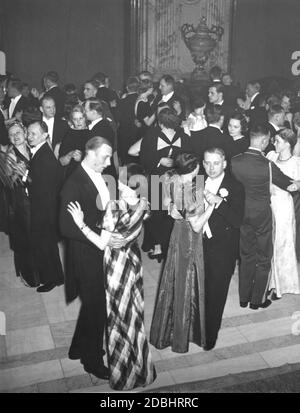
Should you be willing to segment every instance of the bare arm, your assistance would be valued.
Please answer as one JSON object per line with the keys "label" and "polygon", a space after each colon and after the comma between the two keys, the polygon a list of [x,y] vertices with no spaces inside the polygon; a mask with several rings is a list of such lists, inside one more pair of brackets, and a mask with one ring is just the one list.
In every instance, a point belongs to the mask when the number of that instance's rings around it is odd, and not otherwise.
{"label": "bare arm", "polygon": [[67,208],[68,211],[72,216],[75,223],[87,239],[91,242],[98,248],[102,250],[108,245],[112,234],[108,231],[102,230],[100,235],[99,235],[89,228],[84,222],[84,215],[78,202],[70,202]]}
{"label": "bare arm", "polygon": [[188,220],[190,223],[192,227],[193,231],[199,233],[203,227],[207,222],[211,215],[214,209],[215,205],[213,204],[208,207],[203,214],[194,216],[193,217],[189,217]]}
{"label": "bare arm", "polygon": [[144,122],[147,126],[151,126],[155,120],[156,116],[155,112],[154,114],[153,114],[150,116],[148,116],[143,119]]}

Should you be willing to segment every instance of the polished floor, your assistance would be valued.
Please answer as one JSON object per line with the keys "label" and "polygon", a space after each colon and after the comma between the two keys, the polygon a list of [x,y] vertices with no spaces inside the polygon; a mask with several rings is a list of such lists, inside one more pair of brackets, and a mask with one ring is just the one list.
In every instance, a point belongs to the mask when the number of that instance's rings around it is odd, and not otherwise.
{"label": "polished floor", "polygon": [[[41,294],[23,285],[21,281],[15,277],[11,253],[8,247],[7,237],[1,233],[0,238],[0,392],[32,392],[37,393],[56,392],[112,392],[107,383],[85,373],[79,361],[68,360],[67,354],[79,308],[78,300],[66,307],[63,286],[56,288],[50,292]],[[287,295],[275,302],[268,308],[255,311],[239,308],[237,274],[232,280],[221,329],[216,347],[212,351],[206,352],[194,344],[190,345],[189,352],[184,354],[173,353],[170,349],[159,351],[151,347],[152,352],[158,374],[156,381],[147,388],[135,389],[133,392],[175,389],[185,391],[199,391],[212,392],[228,383],[233,383],[235,377],[238,381],[241,374],[259,372],[259,377],[267,377],[270,371],[288,372],[300,364],[300,295]],[[160,269],[160,265],[143,256],[144,266],[145,320],[147,333],[149,331],[157,284]]]}

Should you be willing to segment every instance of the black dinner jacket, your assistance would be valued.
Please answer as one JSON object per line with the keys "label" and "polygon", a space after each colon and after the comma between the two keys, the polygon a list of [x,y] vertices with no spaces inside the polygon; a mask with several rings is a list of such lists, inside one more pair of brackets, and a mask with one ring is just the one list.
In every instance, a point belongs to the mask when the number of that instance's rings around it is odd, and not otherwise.
{"label": "black dinner jacket", "polygon": [[54,150],[56,145],[62,142],[67,133],[70,128],[67,122],[59,117],[57,116],[55,116],[53,128],[52,145],[53,150]]}
{"label": "black dinner jacket", "polygon": [[[17,112],[24,111],[26,110],[29,104],[29,102],[27,98],[23,96],[21,96],[21,97],[17,103],[14,109],[12,116],[13,117],[15,116]],[[9,99],[8,103],[7,110],[9,110],[9,106],[10,106],[11,99]]]}
{"label": "black dinner jacket", "polygon": [[31,160],[29,166],[29,175],[31,179],[31,182],[29,186],[29,195],[31,207],[31,230],[33,235],[46,236],[46,234],[52,234],[53,238],[58,237],[58,206],[59,194],[63,180],[63,171],[61,166],[55,157],[47,141],[34,155]]}
{"label": "black dinner jacket", "polygon": [[273,125],[272,125],[269,121],[267,125],[270,133],[270,141],[268,145],[264,151],[265,155],[266,154],[271,151],[274,151],[275,149],[275,147],[271,140],[275,137],[276,133],[276,130]]}
{"label": "black dinner jacket", "polygon": [[231,170],[236,179],[240,181],[244,185],[246,197],[245,210],[245,216],[256,216],[266,209],[270,209],[270,170],[269,164],[271,164],[272,176],[272,183],[285,190],[291,183],[292,179],[287,176],[279,169],[275,163],[270,161],[258,150],[249,148],[247,151],[232,158],[231,163]]}
{"label": "black dinner jacket", "polygon": [[95,124],[93,128],[90,131],[90,138],[98,136],[107,139],[111,144],[113,148],[115,148],[115,144],[114,139],[115,141],[114,134],[113,129],[112,129],[108,120],[104,119],[102,119],[102,120]]}
{"label": "black dinner jacket", "polygon": [[201,168],[203,159],[204,151],[210,148],[216,147],[224,150],[227,160],[229,160],[238,153],[238,149],[233,140],[231,136],[226,134],[219,129],[213,126],[209,126],[204,129],[199,131],[191,131],[191,143],[193,148],[193,152],[199,157]]}
{"label": "black dinner jacket", "polygon": [[0,110],[0,145],[5,145],[9,144],[8,135],[7,129],[5,125],[5,121],[4,116]]}
{"label": "black dinner jacket", "polygon": [[66,99],[66,96],[64,92],[57,86],[56,86],[45,92],[44,97],[48,96],[53,98],[56,108],[56,114],[58,117],[62,117],[64,114],[64,107]]}
{"label": "black dinner jacket", "polygon": [[[223,238],[225,233],[230,232],[232,236],[238,237],[239,233],[238,230],[242,223],[244,215],[245,199],[245,193],[243,185],[228,173],[225,174],[217,193],[220,197],[219,191],[222,189],[226,189],[228,193],[217,209],[214,209],[208,221],[213,237]],[[224,242],[228,242],[228,237],[226,241],[224,238]],[[233,241],[236,243],[236,239]]]}
{"label": "black dinner jacket", "polygon": [[180,115],[178,116],[182,119],[185,119],[186,117],[186,109],[184,100],[177,94],[176,95],[175,91],[169,100],[165,102],[160,102],[162,99],[162,95],[160,94],[156,97],[152,105],[151,106],[152,111],[157,111],[158,106],[167,105],[172,109],[174,109],[173,104],[177,101],[180,103],[182,111]]}
{"label": "black dinner jacket", "polygon": [[[84,214],[84,221],[90,229],[99,234],[101,230],[96,226],[101,224],[104,214],[103,207],[96,187],[84,169],[79,165],[66,181],[61,192],[60,212],[59,216],[60,230],[62,235],[67,241],[66,280],[65,279],[66,296],[67,304],[75,299],[79,293],[80,284],[84,282],[89,282],[91,274],[93,279],[99,278],[100,283],[103,275],[103,261],[102,263],[103,252],[88,240],[79,229],[67,209],[68,203],[78,201]],[[116,199],[116,194],[111,194],[111,199]],[[94,288],[93,284],[90,288]]]}

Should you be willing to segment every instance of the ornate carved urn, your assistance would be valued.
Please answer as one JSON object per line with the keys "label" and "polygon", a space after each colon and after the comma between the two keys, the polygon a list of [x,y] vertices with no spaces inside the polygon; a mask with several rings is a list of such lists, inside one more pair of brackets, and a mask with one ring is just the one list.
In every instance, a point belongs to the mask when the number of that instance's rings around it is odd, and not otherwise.
{"label": "ornate carved urn", "polygon": [[202,16],[201,20],[196,28],[192,25],[187,23],[181,26],[181,33],[184,41],[191,54],[193,60],[196,66],[192,74],[192,78],[195,80],[202,80],[207,79],[208,76],[206,72],[204,67],[209,57],[210,53],[214,50],[216,46],[218,41],[220,41],[223,35],[224,31],[223,27],[214,25],[209,29],[206,23],[206,18]]}

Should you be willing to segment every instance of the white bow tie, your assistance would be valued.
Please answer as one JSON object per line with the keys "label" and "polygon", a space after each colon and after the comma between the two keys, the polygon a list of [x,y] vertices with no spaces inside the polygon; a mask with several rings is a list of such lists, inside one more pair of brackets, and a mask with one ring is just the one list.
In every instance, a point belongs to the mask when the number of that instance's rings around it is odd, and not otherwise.
{"label": "white bow tie", "polygon": [[180,148],[181,148],[181,138],[179,138],[173,143],[170,142],[170,143],[165,142],[164,140],[159,137],[157,143],[157,150],[160,150],[165,148],[166,147],[176,146]]}

